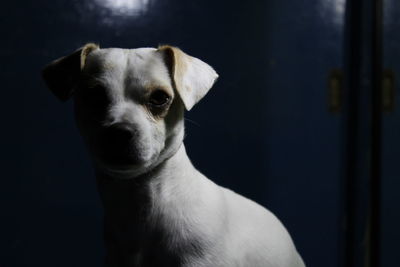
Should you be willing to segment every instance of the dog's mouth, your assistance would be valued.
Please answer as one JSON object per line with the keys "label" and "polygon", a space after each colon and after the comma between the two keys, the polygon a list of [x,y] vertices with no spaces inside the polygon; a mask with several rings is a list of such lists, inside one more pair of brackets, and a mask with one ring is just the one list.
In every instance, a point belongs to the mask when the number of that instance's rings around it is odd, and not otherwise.
{"label": "dog's mouth", "polygon": [[91,138],[87,138],[86,140],[96,165],[114,176],[135,176],[148,170],[157,160],[160,153],[152,143],[150,140],[142,140],[138,134],[132,134],[129,132],[107,128],[100,131],[99,130],[97,135],[92,135]]}
{"label": "dog's mouth", "polygon": [[100,160],[108,165],[117,167],[121,166],[122,167],[127,166],[131,166],[140,165],[141,163],[142,162],[133,155],[129,154],[125,154],[117,153],[119,154],[103,153],[99,153],[97,156]]}
{"label": "dog's mouth", "polygon": [[140,155],[136,148],[130,144],[118,145],[113,142],[108,142],[96,147],[95,152],[97,158],[103,162],[108,165],[113,166],[120,168],[124,168],[126,166],[132,167],[133,166],[140,166],[145,164],[147,159]]}
{"label": "dog's mouth", "polygon": [[152,164],[152,160],[145,161],[139,160],[134,156],[127,156],[123,157],[120,155],[115,155],[114,157],[108,154],[109,155],[103,156],[98,155],[94,157],[98,167],[106,173],[108,173],[111,177],[125,179],[130,179],[138,176],[143,174],[148,171]]}
{"label": "dog's mouth", "polygon": [[145,153],[147,152],[144,148],[137,145],[132,141],[121,142],[121,140],[116,141],[108,139],[102,139],[94,144],[92,151],[97,162],[102,165],[107,167],[108,169],[125,171],[134,169],[145,168],[151,165],[151,163],[156,156],[157,155],[150,155],[153,153]]}
{"label": "dog's mouth", "polygon": [[119,125],[103,129],[92,139],[92,151],[95,157],[105,164],[112,166],[120,167],[141,165],[145,164],[146,159],[142,151],[143,149],[137,143],[138,136],[133,134],[134,130],[123,128]]}

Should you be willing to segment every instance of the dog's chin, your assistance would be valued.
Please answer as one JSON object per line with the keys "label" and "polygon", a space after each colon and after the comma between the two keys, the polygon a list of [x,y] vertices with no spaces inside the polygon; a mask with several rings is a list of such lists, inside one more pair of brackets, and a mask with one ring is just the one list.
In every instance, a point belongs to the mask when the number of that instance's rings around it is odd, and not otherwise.
{"label": "dog's chin", "polygon": [[134,157],[135,156],[129,157],[122,157],[116,158],[118,157],[111,158],[107,157],[107,158],[99,156],[94,157],[97,164],[102,170],[109,175],[114,178],[127,179],[132,179],[146,173],[152,169],[152,167],[156,161],[157,155],[153,155],[153,157],[146,159]]}

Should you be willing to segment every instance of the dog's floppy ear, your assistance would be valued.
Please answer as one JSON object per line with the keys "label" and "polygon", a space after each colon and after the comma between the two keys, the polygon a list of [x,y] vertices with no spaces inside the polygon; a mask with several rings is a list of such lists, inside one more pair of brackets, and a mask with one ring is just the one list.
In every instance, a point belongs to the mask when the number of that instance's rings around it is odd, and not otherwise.
{"label": "dog's floppy ear", "polygon": [[157,49],[163,53],[166,63],[170,71],[173,83],[183,102],[187,110],[189,110],[198,102],[203,98],[212,86],[218,77],[218,75],[211,66],[196,58],[188,55],[178,48],[170,46],[161,46]]}
{"label": "dog's floppy ear", "polygon": [[87,55],[94,50],[99,49],[98,45],[91,43],[89,43],[84,46],[71,54],[56,60],[47,65],[42,71],[42,76],[50,90],[61,100],[64,101],[68,100],[72,95],[75,87],[78,81],[81,71],[84,67]]}

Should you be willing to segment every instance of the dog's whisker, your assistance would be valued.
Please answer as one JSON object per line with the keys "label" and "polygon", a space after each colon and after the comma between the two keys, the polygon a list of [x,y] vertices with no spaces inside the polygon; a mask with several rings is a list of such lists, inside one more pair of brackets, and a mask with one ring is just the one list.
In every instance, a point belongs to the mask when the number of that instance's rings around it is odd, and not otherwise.
{"label": "dog's whisker", "polygon": [[185,117],[184,120],[189,122],[199,127],[200,127],[202,126],[198,123],[192,120]]}

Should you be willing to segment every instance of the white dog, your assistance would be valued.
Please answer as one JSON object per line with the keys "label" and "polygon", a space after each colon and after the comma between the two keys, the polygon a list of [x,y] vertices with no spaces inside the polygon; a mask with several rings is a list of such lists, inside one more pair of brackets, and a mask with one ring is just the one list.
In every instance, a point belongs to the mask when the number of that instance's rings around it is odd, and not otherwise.
{"label": "white dog", "polygon": [[175,47],[163,46],[157,48],[121,49],[117,48],[101,49],[96,45],[88,44],[72,54],[54,61],[44,69],[43,76],[50,90],[61,99],[66,100],[73,95],[77,125],[93,158],[99,189],[105,212],[105,240],[107,251],[106,264],[113,267],[167,267],[171,266],[198,267],[302,267],[304,264],[284,226],[273,214],[258,204],[212,182],[194,168],[188,157],[183,144],[184,132],[184,109],[189,110],[207,93],[218,76],[210,66],[198,59],[190,56]]}

